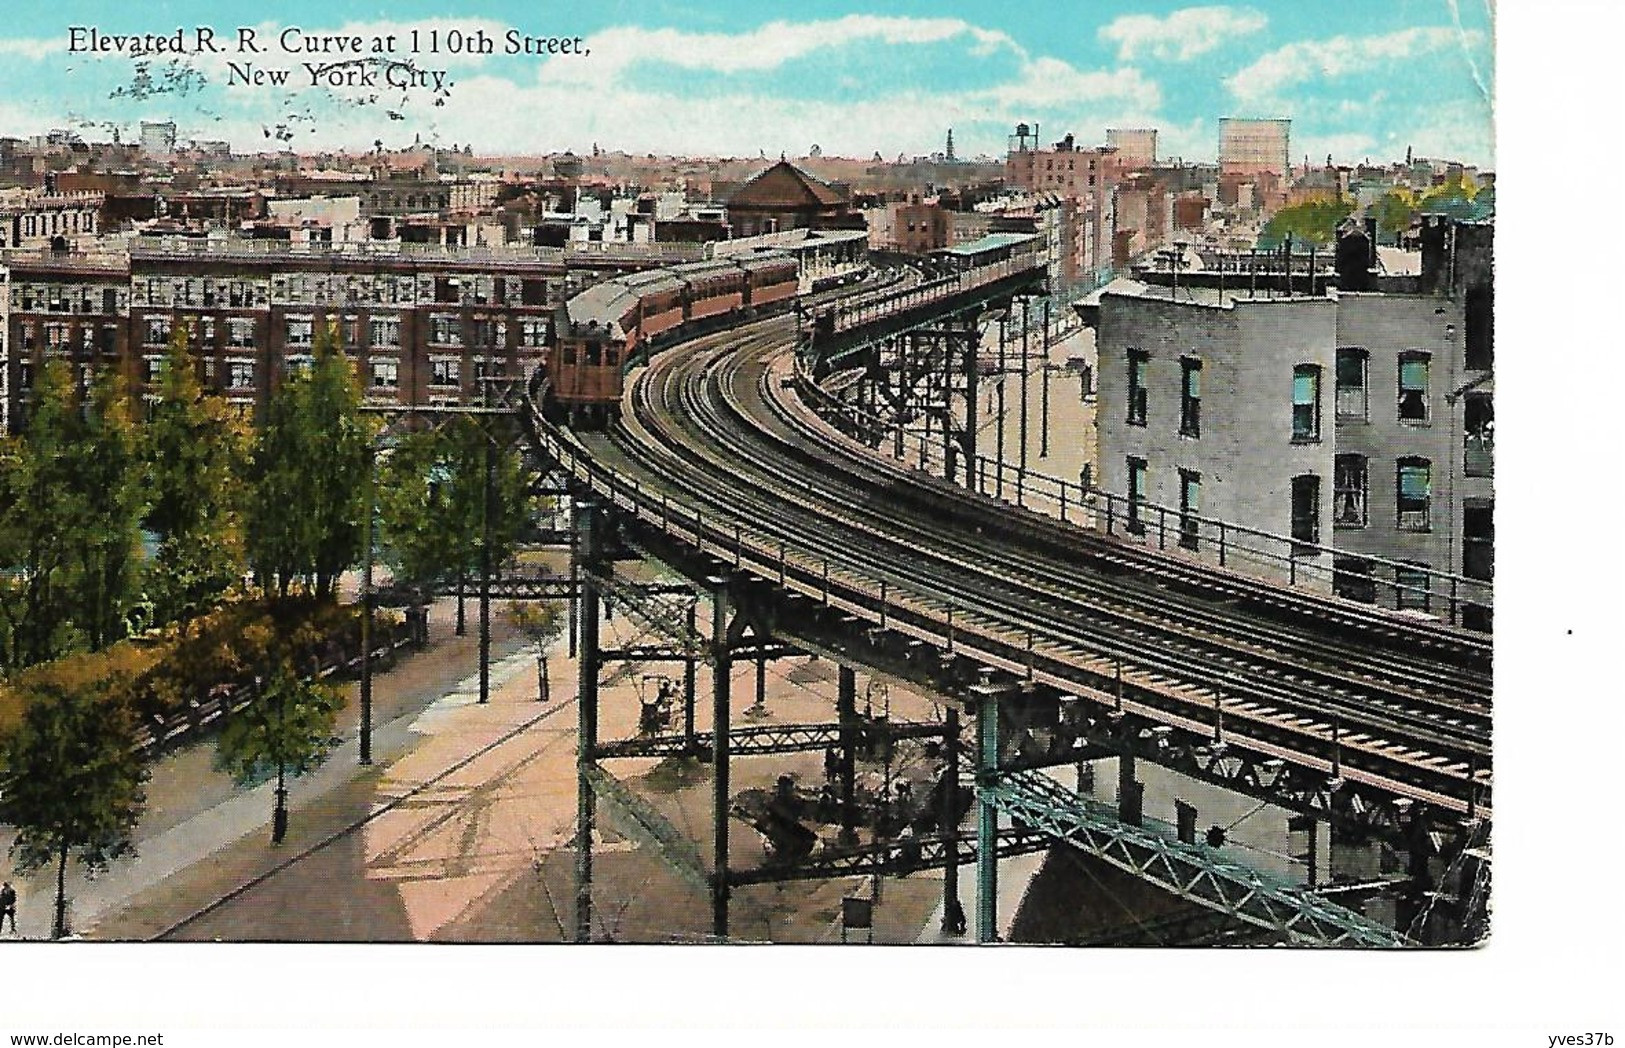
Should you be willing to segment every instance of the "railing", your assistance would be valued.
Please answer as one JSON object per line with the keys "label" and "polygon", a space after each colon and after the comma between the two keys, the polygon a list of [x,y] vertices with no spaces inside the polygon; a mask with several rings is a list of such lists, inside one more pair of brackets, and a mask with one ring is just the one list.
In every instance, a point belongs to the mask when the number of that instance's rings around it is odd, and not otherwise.
{"label": "railing", "polygon": [[[232,715],[247,706],[255,696],[255,686],[252,682],[234,685],[217,685],[204,700],[193,699],[188,701],[184,710],[168,718],[154,718],[154,722],[140,731],[137,738],[137,751],[159,749],[220,719]],[[373,650],[373,659],[384,659],[417,641],[418,633],[409,621],[389,628],[381,644]],[[316,679],[326,679],[337,674],[357,671],[362,660],[359,652],[352,657],[317,663],[312,676]]]}
{"label": "railing", "polygon": [[[964,454],[955,448],[954,481],[964,475],[979,494],[1130,541],[1156,545],[1157,550],[1288,583],[1292,586],[1427,615],[1441,607],[1443,619],[1453,625],[1461,624],[1466,606],[1492,607],[1494,585],[1489,581],[1325,546],[1121,495],[979,454],[967,475]],[[894,422],[866,412],[827,390],[797,361],[797,386],[822,417],[836,416],[836,427],[877,437],[889,434],[893,457],[921,471],[945,477],[948,457],[940,438],[910,440]],[[1383,569],[1391,578],[1336,570],[1336,561],[1344,559]]]}
{"label": "railing", "polygon": [[1036,253],[1030,251],[1020,253],[1004,261],[928,281],[903,290],[845,300],[833,310],[833,333],[843,333],[892,315],[923,306],[997,282],[1008,277],[1042,268]]}

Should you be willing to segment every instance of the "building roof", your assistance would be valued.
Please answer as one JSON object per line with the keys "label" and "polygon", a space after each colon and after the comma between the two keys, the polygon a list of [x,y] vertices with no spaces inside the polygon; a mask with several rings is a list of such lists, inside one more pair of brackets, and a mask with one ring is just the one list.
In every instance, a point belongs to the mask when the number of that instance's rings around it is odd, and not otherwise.
{"label": "building roof", "polygon": [[1036,234],[1024,233],[993,233],[974,241],[942,249],[940,253],[958,256],[973,256],[1037,240]]}
{"label": "building roof", "polygon": [[745,183],[728,200],[729,209],[788,210],[838,208],[846,203],[829,185],[786,161],[781,160]]}

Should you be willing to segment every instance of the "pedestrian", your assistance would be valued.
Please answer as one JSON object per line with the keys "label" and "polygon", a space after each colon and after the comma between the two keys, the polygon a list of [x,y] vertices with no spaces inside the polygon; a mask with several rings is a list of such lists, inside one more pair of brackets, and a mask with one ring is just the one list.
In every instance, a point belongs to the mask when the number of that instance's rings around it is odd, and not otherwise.
{"label": "pedestrian", "polygon": [[0,933],[3,933],[6,921],[9,917],[12,934],[17,934],[16,921],[16,908],[17,894],[11,883],[7,880],[0,888]]}

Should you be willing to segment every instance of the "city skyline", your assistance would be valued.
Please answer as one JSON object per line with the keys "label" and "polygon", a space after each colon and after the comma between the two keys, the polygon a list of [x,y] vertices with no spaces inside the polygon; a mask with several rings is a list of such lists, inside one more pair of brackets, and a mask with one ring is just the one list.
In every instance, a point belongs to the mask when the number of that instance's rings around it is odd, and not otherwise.
{"label": "city skyline", "polygon": [[[1485,4],[1438,0],[1419,5],[1348,4],[1305,11],[1280,2],[1217,6],[1143,2],[1078,13],[1060,28],[1053,13],[965,2],[868,8],[840,0],[796,5],[610,4],[538,16],[519,5],[483,5],[479,17],[459,17],[455,3],[398,4],[386,22],[361,2],[284,4],[273,23],[243,9],[187,1],[117,22],[87,3],[17,13],[0,42],[0,128],[15,136],[67,127],[90,139],[134,140],[141,120],[175,120],[181,139],[228,140],[236,151],[398,148],[415,140],[495,155],[538,154],[603,147],[641,153],[730,156],[803,155],[816,144],[825,155],[893,157],[938,152],[951,125],[959,157],[999,156],[1015,122],[1037,123],[1046,142],[1070,132],[1090,142],[1112,127],[1158,127],[1162,155],[1212,160],[1222,116],[1291,118],[1293,161],[1385,162],[1414,153],[1493,168],[1493,25]],[[319,68],[346,61],[346,54],[285,52],[282,31],[295,49],[325,35],[397,38],[396,60],[423,70],[423,83],[312,89],[308,60]],[[194,45],[197,27],[209,27],[230,46],[240,26],[253,29],[264,51],[149,55],[145,83],[127,50],[69,50],[73,25],[109,34],[161,34]],[[580,37],[586,55],[503,55],[510,29],[522,37]],[[492,40],[494,54],[426,54],[428,32]],[[284,87],[242,83],[249,66],[289,71]],[[419,31],[420,54],[406,53],[411,31]]]}

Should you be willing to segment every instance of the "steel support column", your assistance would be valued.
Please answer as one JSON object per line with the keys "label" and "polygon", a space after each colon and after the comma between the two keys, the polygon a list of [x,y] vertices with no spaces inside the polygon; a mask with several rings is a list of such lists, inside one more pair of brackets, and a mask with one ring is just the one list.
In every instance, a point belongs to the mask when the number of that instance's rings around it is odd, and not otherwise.
{"label": "steel support column", "polygon": [[979,742],[977,752],[976,775],[978,786],[978,836],[976,904],[976,936],[979,943],[995,942],[998,938],[997,918],[998,900],[997,858],[998,811],[988,793],[997,781],[998,757],[998,704],[992,697],[984,696],[978,703],[976,712]]}
{"label": "steel support column", "polygon": [[[599,645],[599,596],[596,588],[589,583],[581,597],[578,693],[578,790],[575,881],[576,897],[575,920],[575,942],[591,943],[592,897],[592,841],[595,811],[595,796],[590,776],[595,765],[597,738],[598,686],[601,664]],[[596,507],[590,503],[577,501],[574,506],[573,537],[575,550],[595,566],[597,557],[595,530]],[[586,577],[590,578],[597,573],[589,570]]]}
{"label": "steel support column", "polygon": [[841,826],[838,840],[843,846],[856,844],[855,811],[856,686],[854,669],[841,664],[838,675],[838,720],[840,728],[840,755],[839,759]]}
{"label": "steel support column", "polygon": [[712,577],[707,579],[711,589],[713,608],[711,647],[713,674],[713,749],[714,805],[713,818],[714,850],[712,884],[713,934],[720,938],[728,936],[728,910],[729,888],[727,879],[729,859],[728,839],[730,790],[729,777],[729,752],[731,661],[728,650],[727,630],[729,597],[727,578]]}
{"label": "steel support column", "polygon": [[[685,749],[691,753],[695,748],[695,721],[697,658],[696,652],[690,650],[685,659],[683,725]],[[688,635],[690,638],[697,636],[697,603],[689,603],[686,619]]]}
{"label": "steel support column", "polygon": [[946,843],[943,868],[944,880],[943,913],[941,927],[942,935],[963,936],[965,929],[965,918],[959,895],[958,825],[959,821],[959,738],[960,720],[958,707],[949,703],[947,707],[944,737],[945,766],[943,784],[942,812],[939,817],[940,831]]}

